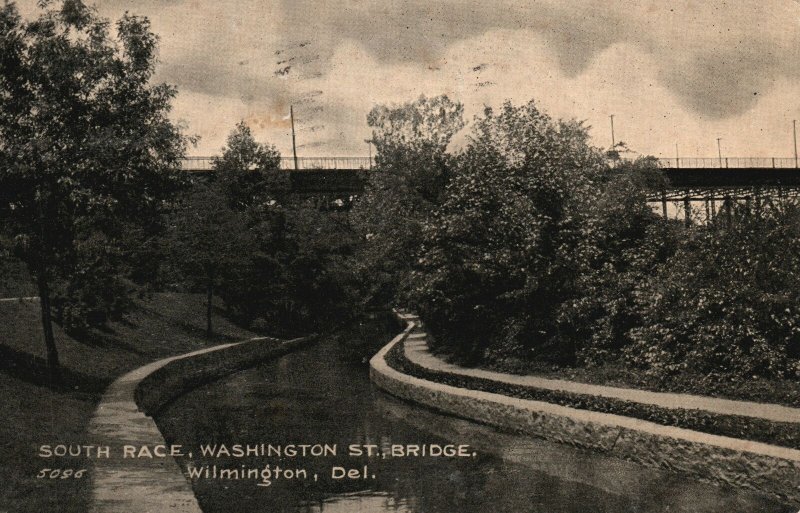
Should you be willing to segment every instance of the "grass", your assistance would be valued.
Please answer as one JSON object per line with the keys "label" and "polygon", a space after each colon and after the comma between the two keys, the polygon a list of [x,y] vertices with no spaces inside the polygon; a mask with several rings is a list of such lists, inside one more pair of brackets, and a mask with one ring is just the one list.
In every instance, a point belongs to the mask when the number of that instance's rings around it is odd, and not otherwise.
{"label": "grass", "polygon": [[204,338],[204,297],[199,295],[173,294],[157,294],[150,298],[137,301],[135,309],[120,322],[112,323],[106,330],[76,339],[65,334],[56,325],[55,338],[59,349],[64,377],[59,385],[49,383],[44,357],[44,345],[41,332],[39,304],[35,301],[0,303],[0,407],[4,418],[0,425],[0,512],[83,512],[89,509],[91,480],[35,479],[41,468],[89,468],[89,462],[79,458],[60,460],[57,466],[54,461],[37,458],[40,444],[68,443],[83,444],[87,442],[87,424],[106,386],[122,373],[157,359],[197,349],[207,345],[253,337],[253,333],[236,326],[217,315],[215,319],[216,340],[209,341]]}
{"label": "grass", "polygon": [[794,407],[800,407],[800,381],[793,379],[770,379],[754,376],[747,379],[731,376],[709,376],[694,374],[688,372],[667,376],[658,376],[648,373],[643,370],[629,367],[620,362],[610,363],[592,367],[557,367],[525,362],[508,360],[485,365],[487,369],[506,373],[526,375],[530,374],[553,379],[563,379],[585,383],[648,390],[658,392],[684,393],[729,399],[778,404]]}
{"label": "grass", "polygon": [[399,343],[386,354],[386,361],[392,368],[415,377],[456,387],[477,390],[530,400],[541,401],[573,408],[632,417],[664,425],[679,427],[707,433],[773,444],[800,450],[800,423],[774,422],[763,419],[732,415],[724,415],[698,410],[662,408],[658,406],[590,395],[553,390],[547,390],[531,386],[514,385],[486,379],[427,369],[411,362],[404,356],[403,343]]}

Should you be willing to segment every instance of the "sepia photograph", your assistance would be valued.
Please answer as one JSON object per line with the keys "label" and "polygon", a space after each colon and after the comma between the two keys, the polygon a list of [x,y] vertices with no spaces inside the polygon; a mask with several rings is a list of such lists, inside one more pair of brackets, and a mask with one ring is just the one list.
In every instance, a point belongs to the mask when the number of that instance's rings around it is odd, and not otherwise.
{"label": "sepia photograph", "polygon": [[796,513],[800,507],[800,0],[619,0],[0,0],[0,513]]}

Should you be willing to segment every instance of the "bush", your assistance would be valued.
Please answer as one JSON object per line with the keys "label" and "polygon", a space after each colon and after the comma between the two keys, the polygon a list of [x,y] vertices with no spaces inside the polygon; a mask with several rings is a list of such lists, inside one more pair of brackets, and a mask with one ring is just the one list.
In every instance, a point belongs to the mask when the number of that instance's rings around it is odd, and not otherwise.
{"label": "bush", "polygon": [[574,349],[575,364],[584,365],[598,365],[616,360],[620,355],[619,351],[629,342],[627,334],[630,329],[642,325],[643,320],[636,306],[636,295],[642,283],[658,269],[675,251],[684,229],[681,223],[668,221],[655,214],[646,201],[648,192],[661,189],[665,184],[663,174],[652,159],[645,158],[632,162],[620,163],[611,169],[587,221],[588,244],[593,250],[582,271],[577,275],[574,296],[564,301],[556,312],[559,338],[564,345]]}
{"label": "bush", "polygon": [[73,265],[70,269],[70,273],[54,281],[54,288],[52,292],[52,305],[56,319],[67,333],[79,334],[104,325],[108,320],[117,319],[132,305],[132,293],[137,287],[129,278],[131,263],[128,257],[118,243],[110,243],[107,237],[97,232],[84,235],[76,241]]}
{"label": "bush", "polygon": [[643,282],[637,292],[636,306],[642,318],[641,326],[631,329],[629,335],[631,343],[624,351],[629,363],[666,378],[675,373],[689,372],[707,376],[711,381],[735,378],[768,377],[800,377],[800,228],[800,209],[795,203],[783,202],[754,212],[745,205],[733,206],[730,216],[722,214],[705,226],[698,226],[685,231],[676,251],[653,276]]}

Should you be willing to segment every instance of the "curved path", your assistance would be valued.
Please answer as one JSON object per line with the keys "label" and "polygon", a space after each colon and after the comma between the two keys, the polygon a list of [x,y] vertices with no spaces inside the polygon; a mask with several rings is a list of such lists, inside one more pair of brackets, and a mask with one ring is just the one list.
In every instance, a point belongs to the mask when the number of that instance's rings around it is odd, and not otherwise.
{"label": "curved path", "polygon": [[627,388],[598,385],[526,375],[514,375],[475,368],[464,368],[446,362],[435,356],[429,351],[424,333],[410,334],[404,345],[405,355],[409,360],[426,369],[521,386],[580,394],[585,394],[657,406],[670,409],[696,409],[723,415],[732,415],[759,418],[775,422],[787,422],[800,423],[800,409],[781,405],[717,398],[687,394],[657,392]]}
{"label": "curved path", "polygon": [[93,490],[92,513],[148,513],[155,512],[200,513],[200,509],[188,482],[172,457],[140,458],[122,458],[123,446],[132,445],[136,447],[161,445],[166,444],[153,419],[140,411],[135,399],[138,387],[144,379],[171,362],[217,351],[250,342],[267,340],[265,336],[241,342],[214,346],[157,361],[136,369],[115,380],[105,392],[90,422],[89,433],[92,445],[110,447],[110,457],[95,459],[92,474]]}

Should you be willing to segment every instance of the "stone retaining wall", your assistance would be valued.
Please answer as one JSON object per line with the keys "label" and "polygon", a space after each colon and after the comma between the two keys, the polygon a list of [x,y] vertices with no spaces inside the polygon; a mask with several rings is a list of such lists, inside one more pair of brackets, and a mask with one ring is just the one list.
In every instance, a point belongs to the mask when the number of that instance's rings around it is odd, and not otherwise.
{"label": "stone retaining wall", "polygon": [[135,392],[136,403],[146,415],[153,416],[162,408],[183,394],[205,384],[236,372],[256,365],[261,362],[281,356],[313,341],[314,337],[299,338],[287,341],[266,337],[262,337],[239,343],[221,346],[224,352],[212,351],[194,355],[190,358],[181,358],[172,360],[142,379]]}
{"label": "stone retaining wall", "polygon": [[558,442],[605,453],[649,466],[683,473],[699,479],[738,486],[762,492],[800,505],[800,451],[766,444],[707,434],[622,416],[576,409],[539,401],[528,400],[491,393],[454,387],[421,379],[398,372],[386,363],[385,356],[397,344],[409,337],[419,338],[424,332],[415,324],[413,316],[406,315],[401,318],[408,323],[406,329],[370,360],[370,377],[377,386],[396,396],[460,417]]}

